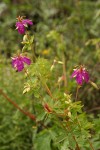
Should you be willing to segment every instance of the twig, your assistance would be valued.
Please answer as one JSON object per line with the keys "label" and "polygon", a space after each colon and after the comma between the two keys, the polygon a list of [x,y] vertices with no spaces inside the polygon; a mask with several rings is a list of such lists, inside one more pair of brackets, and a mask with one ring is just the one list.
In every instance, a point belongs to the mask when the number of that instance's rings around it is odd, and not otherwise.
{"label": "twig", "polygon": [[66,70],[65,58],[64,53],[62,58],[63,64],[63,69],[64,81],[64,86],[67,87],[67,83]]}
{"label": "twig", "polygon": [[91,112],[95,110],[100,110],[100,107],[96,107],[94,108],[93,108],[89,110],[87,110],[87,112]]}
{"label": "twig", "polygon": [[48,86],[46,85],[48,84],[45,84],[45,88],[50,97],[53,98],[52,94]]}
{"label": "twig", "polygon": [[7,96],[8,95],[1,90],[3,89],[0,89],[0,94],[8,101],[21,112],[27,116],[31,119],[35,121],[36,119],[36,117],[32,114],[29,112],[27,112],[22,109],[14,102]]}
{"label": "twig", "polygon": [[78,98],[78,94],[80,86],[78,84],[76,92],[76,100],[75,98],[76,102]]}
{"label": "twig", "polygon": [[91,142],[88,140],[89,143],[92,150],[94,150],[94,149]]}
{"label": "twig", "polygon": [[80,150],[80,148],[76,140],[75,136],[73,136],[74,141],[75,139],[76,145],[76,149],[79,150]]}

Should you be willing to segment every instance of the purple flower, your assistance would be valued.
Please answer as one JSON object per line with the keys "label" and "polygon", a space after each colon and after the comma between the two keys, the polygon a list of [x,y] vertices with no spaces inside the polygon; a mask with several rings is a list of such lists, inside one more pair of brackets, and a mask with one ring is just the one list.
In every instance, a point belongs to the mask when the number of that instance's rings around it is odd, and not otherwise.
{"label": "purple flower", "polygon": [[31,64],[31,60],[28,58],[24,56],[20,55],[19,56],[13,57],[12,60],[12,66],[20,72],[21,71],[24,69],[24,63],[27,63],[25,64],[30,65]]}
{"label": "purple flower", "polygon": [[24,34],[25,32],[25,26],[21,23],[23,22],[17,22],[16,25],[16,29],[18,29],[18,31],[20,34]]}
{"label": "purple flower", "polygon": [[23,25],[25,26],[29,25],[33,25],[32,21],[28,19],[23,19],[25,20],[22,20]]}
{"label": "purple flower", "polygon": [[24,34],[25,32],[25,27],[27,27],[29,25],[33,25],[32,21],[28,19],[22,19],[24,18],[19,16],[18,19],[17,17],[18,22],[16,22],[16,29],[18,29],[18,31],[20,34]]}
{"label": "purple flower", "polygon": [[87,84],[89,80],[89,75],[85,68],[82,66],[79,67],[81,68],[74,69],[74,71],[71,76],[71,78],[76,78],[77,84],[82,85],[84,80]]}

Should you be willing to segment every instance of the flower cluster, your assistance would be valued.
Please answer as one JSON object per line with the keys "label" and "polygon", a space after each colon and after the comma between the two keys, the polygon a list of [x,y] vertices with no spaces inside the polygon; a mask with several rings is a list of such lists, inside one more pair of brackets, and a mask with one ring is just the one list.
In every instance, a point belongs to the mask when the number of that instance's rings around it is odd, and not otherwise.
{"label": "flower cluster", "polygon": [[25,64],[30,65],[31,64],[31,60],[28,58],[24,56],[20,55],[19,55],[15,57],[12,57],[12,66],[19,72],[23,70],[24,68],[24,63],[27,63]]}
{"label": "flower cluster", "polygon": [[[84,80],[87,84],[89,80],[89,75],[87,71],[84,66],[81,65],[81,66],[75,69],[74,70],[74,71],[71,76],[71,78],[76,78],[77,84],[82,85]],[[31,64],[31,60],[28,58],[24,56],[22,56],[21,54],[17,56],[12,58],[12,66],[18,70],[18,71],[22,71],[24,68],[24,64],[25,62],[28,66],[29,65]],[[32,21],[28,19],[24,19],[24,18],[23,16],[19,16],[17,19],[18,21],[16,23],[16,29],[18,29],[18,32],[21,34],[25,34],[25,26],[26,28],[29,24],[30,26],[33,25]],[[59,82],[59,81],[64,79],[64,76],[60,78],[58,82]],[[45,109],[48,109],[47,105],[45,105]]]}
{"label": "flower cluster", "polygon": [[82,85],[84,80],[87,84],[89,80],[89,75],[85,67],[81,65],[79,68],[75,69],[74,70],[74,71],[71,76],[71,78],[76,78],[77,84]]}
{"label": "flower cluster", "polygon": [[25,32],[25,27],[27,27],[29,25],[33,25],[32,21],[28,19],[22,19],[24,18],[19,16],[18,19],[17,17],[18,22],[16,22],[16,29],[18,29],[18,31],[20,34],[24,34]]}
{"label": "flower cluster", "polygon": [[[22,55],[22,54],[17,55],[19,56],[12,57],[12,66],[19,72],[23,70],[24,68],[24,67],[25,62],[28,66],[29,65],[31,64],[31,60],[27,57]],[[32,21],[28,19],[24,19],[23,15],[21,18],[20,16],[17,18],[18,22],[16,22],[16,29],[18,29],[18,32],[21,34],[25,34],[25,27],[27,27],[27,25],[33,25]]]}

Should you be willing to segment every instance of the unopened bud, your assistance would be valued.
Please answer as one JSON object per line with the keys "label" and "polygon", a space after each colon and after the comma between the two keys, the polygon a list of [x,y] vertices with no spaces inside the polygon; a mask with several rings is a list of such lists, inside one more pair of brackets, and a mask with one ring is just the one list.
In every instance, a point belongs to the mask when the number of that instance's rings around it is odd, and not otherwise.
{"label": "unopened bud", "polygon": [[26,42],[28,39],[28,35],[27,34],[23,36],[23,42]]}
{"label": "unopened bud", "polygon": [[54,68],[54,64],[53,64],[50,69],[51,72]]}
{"label": "unopened bud", "polygon": [[59,83],[65,79],[65,76],[64,75],[58,78],[58,83]]}
{"label": "unopened bud", "polygon": [[68,117],[71,117],[71,112],[69,111],[68,113]]}
{"label": "unopened bud", "polygon": [[58,60],[58,64],[63,64],[63,62],[59,61]]}
{"label": "unopened bud", "polygon": [[44,105],[44,109],[49,113],[53,112],[52,111],[52,110],[46,102]]}

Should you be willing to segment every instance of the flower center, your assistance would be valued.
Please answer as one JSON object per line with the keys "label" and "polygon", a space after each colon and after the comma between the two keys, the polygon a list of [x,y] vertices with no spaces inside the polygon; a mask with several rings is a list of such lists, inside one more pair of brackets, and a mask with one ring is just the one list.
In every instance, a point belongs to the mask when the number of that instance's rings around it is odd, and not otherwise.
{"label": "flower center", "polygon": [[23,20],[25,16],[18,16],[16,19],[19,21],[17,22],[22,22],[22,20]]}
{"label": "flower center", "polygon": [[79,68],[81,74],[83,71],[83,66],[80,66],[80,70]]}

